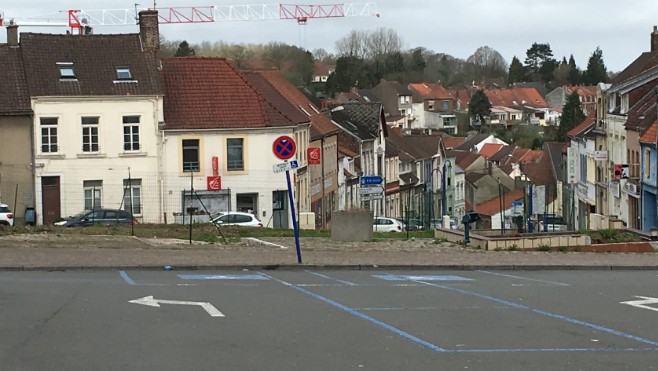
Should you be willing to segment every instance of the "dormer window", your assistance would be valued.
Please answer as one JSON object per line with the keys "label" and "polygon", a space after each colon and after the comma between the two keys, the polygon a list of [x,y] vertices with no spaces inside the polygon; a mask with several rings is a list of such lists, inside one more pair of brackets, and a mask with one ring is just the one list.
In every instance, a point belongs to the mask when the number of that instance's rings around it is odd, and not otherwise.
{"label": "dormer window", "polygon": [[126,66],[119,66],[121,67],[116,67],[116,76],[117,80],[131,80],[132,78],[132,74],[130,68]]}
{"label": "dormer window", "polygon": [[57,65],[59,69],[60,75],[60,79],[76,79],[76,77],[75,72],[73,67],[73,63],[69,62],[58,62]]}

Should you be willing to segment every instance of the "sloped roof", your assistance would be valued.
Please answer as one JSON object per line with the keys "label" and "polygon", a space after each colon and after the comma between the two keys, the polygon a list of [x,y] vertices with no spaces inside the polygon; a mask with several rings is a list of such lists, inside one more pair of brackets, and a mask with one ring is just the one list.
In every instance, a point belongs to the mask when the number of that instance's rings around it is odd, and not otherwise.
{"label": "sloped roof", "polygon": [[481,157],[483,157],[480,154],[473,152],[461,150],[448,150],[447,153],[447,157],[455,157],[455,161],[458,166],[465,170]]}
{"label": "sloped roof", "polygon": [[548,106],[541,94],[535,88],[515,86],[511,88],[501,89],[485,89],[484,91],[488,98],[492,106],[501,106],[515,108],[522,108],[526,106],[537,108],[547,108]]}
{"label": "sloped roof", "polygon": [[485,143],[479,153],[487,159],[488,159],[499,151],[504,146],[503,144]]}
{"label": "sloped roof", "polygon": [[564,170],[563,166],[562,155],[563,147],[565,143],[557,142],[545,142],[544,146],[549,156],[551,162],[553,174],[557,180],[564,180]]}
{"label": "sloped roof", "polygon": [[362,140],[372,140],[377,138],[379,130],[386,130],[385,122],[382,123],[383,118],[382,107],[381,103],[347,103],[345,104],[329,106],[331,119],[343,128]]}
{"label": "sloped roof", "polygon": [[[298,116],[298,111],[287,109],[288,113],[295,112],[294,117],[288,117],[271,103],[234,68],[225,58],[203,57],[163,58],[163,71],[166,93],[164,101],[165,129],[201,129],[224,128],[252,128],[289,126],[309,121]],[[286,101],[279,96],[280,103]]]}
{"label": "sloped roof", "polygon": [[644,52],[616,76],[612,81],[612,87],[639,74],[651,68],[658,66],[658,52]]}
{"label": "sloped roof", "polygon": [[326,64],[316,60],[314,64],[313,76],[328,76],[335,70],[336,66],[334,65]]}
{"label": "sloped roof", "polygon": [[311,123],[311,140],[319,138],[324,135],[328,135],[339,131],[339,128],[331,122],[330,118],[325,113],[319,113],[318,108],[309,100],[307,96],[303,93],[288,80],[283,75],[280,71],[273,69],[268,70],[248,71],[244,72],[247,79],[253,74],[257,74],[269,82],[286,100],[292,104],[304,114],[309,116]]}
{"label": "sloped roof", "polygon": [[522,165],[521,170],[535,185],[555,184],[556,179],[552,169],[552,165],[549,154],[542,151],[542,155],[532,162],[526,162]]}
{"label": "sloped roof", "polygon": [[456,147],[454,148],[457,150],[462,150],[469,151],[473,149],[476,145],[480,143],[486,139],[490,136],[490,134],[480,133],[478,133],[469,138],[466,139],[463,143]]}
{"label": "sloped roof", "polygon": [[507,163],[511,157],[515,149],[515,147],[510,145],[506,145],[499,149],[496,153],[489,157],[489,160],[492,161],[496,162],[502,165]]}
{"label": "sloped roof", "polygon": [[410,96],[413,94],[412,93],[408,88],[397,81],[389,81],[381,78],[380,85],[387,85],[395,91],[398,96]]}
{"label": "sloped roof", "polygon": [[390,143],[399,149],[400,160],[404,162],[414,160],[430,159],[440,151],[441,136],[421,135],[402,135],[399,128],[390,128],[387,140],[387,145]]}
{"label": "sloped roof", "polygon": [[3,86],[0,90],[0,114],[18,114],[31,112],[31,106],[26,77],[23,67],[23,63],[19,48],[0,45],[0,80]]}
{"label": "sloped roof", "polygon": [[653,89],[649,89],[647,93],[637,102],[631,107],[627,113],[627,119],[625,125],[625,129],[643,132],[657,119],[656,104],[656,96]]}
{"label": "sloped roof", "polygon": [[445,136],[443,138],[443,142],[446,150],[447,149],[453,149],[465,142],[466,137],[457,137]]}
{"label": "sloped roof", "polygon": [[[300,123],[311,122],[307,114],[301,110],[277,89],[267,77],[268,74],[272,77],[271,72],[267,73],[261,73],[257,71],[247,71],[242,73],[251,86],[255,88],[265,99],[272,106],[280,113],[284,115],[292,123]],[[283,82],[277,81],[278,86],[280,89]],[[294,85],[290,87],[294,89]]]}
{"label": "sloped roof", "polygon": [[594,118],[590,116],[584,119],[583,122],[578,125],[572,129],[567,133],[567,137],[574,138],[582,134],[592,127],[593,127],[594,123]]}
{"label": "sloped roof", "polygon": [[[142,44],[139,34],[103,35],[87,35],[83,36],[27,33],[21,33],[21,48],[31,97],[46,96],[115,96],[138,95],[163,95],[164,92],[160,74],[157,69],[158,63],[153,55],[142,50]],[[61,79],[57,63],[72,63],[76,79]],[[116,66],[129,66],[133,79],[130,81],[117,81]]]}
{"label": "sloped roof", "polygon": [[642,143],[656,145],[658,141],[657,132],[657,124],[653,123],[645,133],[640,137],[639,142]]}
{"label": "sloped roof", "polygon": [[507,210],[511,208],[511,202],[520,200],[524,199],[524,189],[516,189],[512,191],[502,195],[502,197],[497,197],[493,199],[486,201],[476,205],[475,209],[478,213],[483,215],[492,216],[501,212],[502,212],[501,203],[503,204],[503,208]]}
{"label": "sloped roof", "polygon": [[409,84],[409,88],[412,92],[415,100],[419,99],[420,101],[427,100],[444,100],[453,99],[452,95],[439,83],[413,83]]}

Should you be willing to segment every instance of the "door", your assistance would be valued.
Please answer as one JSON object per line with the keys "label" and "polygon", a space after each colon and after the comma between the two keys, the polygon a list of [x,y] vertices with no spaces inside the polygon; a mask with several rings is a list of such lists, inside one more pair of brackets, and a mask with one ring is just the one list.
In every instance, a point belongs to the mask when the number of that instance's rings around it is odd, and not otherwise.
{"label": "door", "polygon": [[61,218],[60,188],[60,176],[52,176],[50,177],[42,177],[41,180],[42,189],[43,221],[43,225],[51,225],[56,221]]}

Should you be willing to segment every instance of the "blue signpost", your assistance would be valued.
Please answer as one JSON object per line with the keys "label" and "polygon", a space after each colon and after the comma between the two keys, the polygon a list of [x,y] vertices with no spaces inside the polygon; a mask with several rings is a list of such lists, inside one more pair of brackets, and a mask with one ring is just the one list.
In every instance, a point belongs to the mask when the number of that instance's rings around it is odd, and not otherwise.
{"label": "blue signpost", "polygon": [[[301,251],[299,241],[299,233],[294,204],[294,199],[292,191],[292,187],[290,177],[289,170],[297,167],[297,161],[291,161],[291,166],[286,165],[277,168],[275,165],[275,172],[278,172],[277,169],[285,170],[287,183],[287,187],[292,218],[295,239],[297,258],[298,263],[302,263]],[[273,153],[278,158],[286,161],[294,156],[296,152],[296,144],[292,138],[288,136],[280,136],[273,142]],[[296,163],[294,167],[292,166],[292,162]]]}

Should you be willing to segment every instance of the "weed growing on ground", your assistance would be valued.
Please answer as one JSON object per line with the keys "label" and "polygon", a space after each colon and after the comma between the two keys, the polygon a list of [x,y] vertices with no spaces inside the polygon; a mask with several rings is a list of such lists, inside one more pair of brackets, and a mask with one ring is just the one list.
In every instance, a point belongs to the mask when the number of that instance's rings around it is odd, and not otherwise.
{"label": "weed growing on ground", "polygon": [[550,251],[550,246],[548,245],[541,245],[538,247],[538,251]]}

